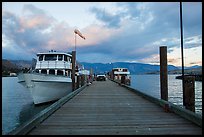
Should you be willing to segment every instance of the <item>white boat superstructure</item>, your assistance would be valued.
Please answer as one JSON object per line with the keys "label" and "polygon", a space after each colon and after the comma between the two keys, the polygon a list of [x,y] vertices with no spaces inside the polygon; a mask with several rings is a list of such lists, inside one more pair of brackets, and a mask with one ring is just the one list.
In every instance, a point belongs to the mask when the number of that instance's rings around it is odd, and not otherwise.
{"label": "white boat superstructure", "polygon": [[32,72],[28,73],[19,73],[18,76],[19,82],[27,88],[28,88],[32,95],[34,102],[34,104],[38,104],[55,100],[59,99],[64,96],[68,94],[72,91],[72,81],[71,77],[72,71],[72,55],[68,53],[50,51],[52,52],[38,53],[37,56],[37,60],[35,68]]}
{"label": "white boat superstructure", "polygon": [[126,84],[129,85],[130,85],[130,79],[131,79],[129,70],[126,68],[113,68],[112,70],[113,80],[120,81],[121,81],[122,76],[125,76]]}

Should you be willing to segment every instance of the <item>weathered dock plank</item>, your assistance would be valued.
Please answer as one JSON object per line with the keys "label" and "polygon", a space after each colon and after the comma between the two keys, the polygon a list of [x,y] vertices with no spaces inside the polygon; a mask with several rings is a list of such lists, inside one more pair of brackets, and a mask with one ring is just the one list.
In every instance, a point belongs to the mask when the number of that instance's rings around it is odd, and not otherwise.
{"label": "weathered dock plank", "polygon": [[87,87],[66,103],[59,109],[35,128],[27,134],[34,135],[38,134],[41,135],[45,134],[52,135],[57,135],[55,134],[64,135],[118,135],[122,134],[125,135],[129,135],[133,134],[138,135],[178,135],[182,134],[184,135],[189,134],[191,135],[202,134],[202,128],[187,120],[174,113],[166,113],[160,106],[153,103],[127,89],[122,87],[115,83],[111,81],[107,80],[108,81],[96,81],[91,85]]}

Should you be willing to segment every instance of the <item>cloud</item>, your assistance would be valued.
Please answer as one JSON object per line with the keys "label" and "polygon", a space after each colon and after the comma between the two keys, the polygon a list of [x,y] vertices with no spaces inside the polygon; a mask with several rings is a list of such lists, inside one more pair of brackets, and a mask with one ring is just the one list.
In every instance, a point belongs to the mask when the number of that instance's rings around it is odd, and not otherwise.
{"label": "cloud", "polygon": [[[89,48],[86,47],[85,53],[92,52],[103,53],[104,56],[108,56],[111,54],[113,59],[117,60],[118,59],[122,60],[135,61],[144,61],[145,63],[149,62],[153,63],[157,63],[155,56],[159,54],[159,47],[165,45],[168,47],[168,52],[170,53],[174,51],[174,47],[180,48],[180,25],[179,2],[174,2],[166,3],[168,2],[145,3],[140,3],[134,2],[128,3],[122,2],[124,3],[117,3],[118,9],[119,9],[112,17],[118,19],[117,29],[120,30],[121,34],[113,37],[109,37],[104,43],[98,44],[95,47]],[[200,43],[201,37],[199,37],[203,35],[194,36],[196,35],[188,35],[184,40],[185,48],[192,48],[196,46],[202,46]],[[105,12],[108,16],[110,13],[106,10],[101,8],[101,9],[96,8],[93,13],[97,15],[103,15]],[[106,20],[98,17],[98,19],[105,23],[108,27],[112,20]],[[187,39],[197,39],[191,46],[185,41],[190,41]],[[188,15],[190,19],[193,16]],[[197,25],[195,24],[189,24],[192,25]]]}
{"label": "cloud", "polygon": [[184,40],[184,44],[185,48],[189,49],[187,48],[193,48],[202,46],[202,36],[200,35],[197,36],[189,37]]}
{"label": "cloud", "polygon": [[22,29],[36,29],[40,30],[40,29],[44,30],[50,27],[52,23],[53,24],[56,20],[53,17],[44,11],[44,10],[37,8],[31,4],[27,4],[23,6],[23,15],[19,17],[20,21],[20,22]]}
{"label": "cloud", "polygon": [[43,33],[43,31],[47,29],[51,26],[50,23],[53,19],[44,15],[40,15],[39,17],[39,14],[35,15],[34,12],[33,12],[31,16],[27,15],[28,16],[18,16],[13,13],[6,11],[5,10],[2,16],[2,22],[3,28],[2,33],[10,42],[10,48],[13,44],[14,45],[25,50],[25,52],[29,52],[32,53],[32,50],[28,50],[34,48],[35,48],[40,50],[42,46],[46,44],[47,38]]}
{"label": "cloud", "polygon": [[[121,3],[113,3],[113,6],[117,7],[115,12],[111,12],[111,9],[106,7],[90,7],[87,16],[87,20],[89,15],[95,15],[96,19],[100,21],[99,25],[93,22],[89,25],[82,29],[73,27],[69,25],[69,22],[59,21],[44,10],[40,9],[33,5],[29,4],[24,6],[21,15],[17,15],[11,12],[2,10],[2,32],[4,55],[11,49],[17,48],[19,52],[12,50],[13,54],[18,54],[24,52],[34,55],[37,52],[51,50],[72,51],[75,45],[74,29],[79,29],[82,34],[86,37],[86,40],[77,37],[77,54],[78,59],[88,62],[100,62],[104,63],[116,61],[138,61],[148,63],[157,63],[158,61],[159,47],[165,45],[168,47],[168,54],[178,53],[174,50],[180,48],[180,35],[179,2],[155,2],[153,3],[123,2]],[[202,8],[201,3],[192,4],[190,3],[183,3],[184,31],[184,48],[187,49],[202,47],[202,19],[201,14]]]}
{"label": "cloud", "polygon": [[153,54],[148,57],[146,57],[142,59],[137,60],[137,62],[149,63],[150,64],[157,64],[157,66],[160,62],[160,56],[157,54]]}
{"label": "cloud", "polygon": [[112,28],[116,28],[120,27],[121,17],[122,19],[123,15],[119,14],[114,15],[110,13],[109,13],[104,9],[100,9],[95,7],[91,7],[93,8],[90,8],[90,11],[95,14],[96,18],[101,21],[105,23],[105,26]]}
{"label": "cloud", "polygon": [[175,58],[170,57],[166,57],[168,58],[167,61],[168,59],[168,64],[177,64],[181,63],[181,58],[177,58],[173,57]]}
{"label": "cloud", "polygon": [[[180,48],[181,46],[181,41],[180,43],[181,39],[180,38],[172,37],[172,38],[170,37],[168,38],[163,38],[159,40],[155,41],[151,44],[153,44],[153,46],[159,45],[160,46],[164,45],[167,46],[168,50],[168,53],[172,52],[174,47],[176,47]],[[184,42],[183,45],[184,49],[189,49],[197,47],[202,47],[202,36],[200,35],[197,36],[187,37],[182,41]]]}
{"label": "cloud", "polygon": [[139,27],[137,28],[144,28],[146,24],[147,24],[153,20],[153,17],[151,12],[146,5],[146,3],[140,3],[134,2],[128,3],[130,2],[125,2],[123,3],[116,3],[115,6],[119,7],[117,11],[114,14],[105,7],[103,8],[91,7],[90,10],[91,13],[95,14],[96,18],[105,24],[105,26],[109,27],[110,28],[118,28],[122,27],[123,24],[124,26],[123,22],[132,21],[135,23],[139,24]]}
{"label": "cloud", "polygon": [[196,62],[191,62],[188,64],[193,65],[197,65],[197,64],[201,65],[202,63],[202,61],[198,61]]}
{"label": "cloud", "polygon": [[[3,30],[4,39],[7,39],[10,43],[5,44],[5,40],[3,45],[7,46],[7,50],[3,50],[9,53],[9,48],[18,47],[18,49],[23,48],[24,52],[28,52],[31,54],[36,54],[36,52],[39,52],[51,50],[51,49],[59,51],[69,51],[73,50],[75,45],[74,28],[69,26],[68,22],[57,22],[56,19],[49,15],[45,11],[34,6],[30,4],[28,5],[24,5],[23,10],[23,15],[18,16],[13,13],[5,10],[2,14],[2,18]],[[111,37],[118,34],[120,30],[114,29],[104,28],[99,25],[95,24],[91,24],[91,25],[87,27],[82,30],[80,30],[86,38],[86,41],[77,36],[76,42],[78,48],[85,46],[92,47],[107,40]],[[13,54],[18,54],[14,50]]]}
{"label": "cloud", "polygon": [[38,15],[46,15],[46,12],[43,10],[38,8],[31,4],[27,4],[23,6],[23,10],[24,14]]}
{"label": "cloud", "polygon": [[87,39],[80,44],[85,45],[90,45],[95,46],[101,43],[105,43],[103,42],[108,41],[113,37],[115,37],[121,33],[121,30],[119,29],[110,28],[102,27],[99,25],[95,24],[91,24],[91,25],[86,27],[86,28],[81,31],[83,31],[85,36]]}
{"label": "cloud", "polygon": [[182,7],[183,11],[183,23],[184,33],[186,37],[190,37],[189,36],[202,34],[202,3],[200,2],[183,2],[183,9]]}

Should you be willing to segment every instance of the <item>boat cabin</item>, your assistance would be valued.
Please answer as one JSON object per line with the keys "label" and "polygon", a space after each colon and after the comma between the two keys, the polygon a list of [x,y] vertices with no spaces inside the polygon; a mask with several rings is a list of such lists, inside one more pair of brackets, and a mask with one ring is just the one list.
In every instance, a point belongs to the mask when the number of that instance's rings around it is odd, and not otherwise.
{"label": "boat cabin", "polygon": [[129,77],[130,73],[127,68],[114,68],[112,69],[113,79],[116,80],[121,80],[122,75],[123,76],[126,76],[127,80]]}
{"label": "boat cabin", "polygon": [[52,51],[51,52],[41,53],[37,53],[37,61],[36,65],[35,70],[36,73],[47,74],[55,75],[59,75],[71,77],[72,67],[72,55],[68,53]]}

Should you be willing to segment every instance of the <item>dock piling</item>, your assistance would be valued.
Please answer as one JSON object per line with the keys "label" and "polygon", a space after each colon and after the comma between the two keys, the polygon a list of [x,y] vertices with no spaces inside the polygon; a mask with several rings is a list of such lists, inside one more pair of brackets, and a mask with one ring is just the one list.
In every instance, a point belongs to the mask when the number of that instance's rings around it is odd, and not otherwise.
{"label": "dock piling", "polygon": [[184,98],[185,104],[185,108],[194,112],[195,112],[195,77],[193,76],[184,76],[184,85],[185,89],[184,87],[185,91],[184,89],[185,94]]}
{"label": "dock piling", "polygon": [[76,88],[77,90],[80,86],[80,76],[77,76],[77,81]]}
{"label": "dock piling", "polygon": [[81,75],[81,86],[83,86],[85,81],[85,75]]}
{"label": "dock piling", "polygon": [[76,90],[75,89],[75,69],[76,55],[76,51],[72,51],[72,91]]}
{"label": "dock piling", "polygon": [[160,84],[161,92],[160,90],[161,94],[161,99],[168,101],[168,77],[167,62],[167,47],[165,46],[161,46],[160,49]]}
{"label": "dock piling", "polygon": [[121,76],[121,84],[126,84],[125,81],[125,76],[123,76],[125,75]]}

